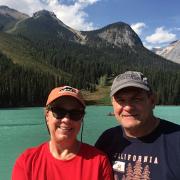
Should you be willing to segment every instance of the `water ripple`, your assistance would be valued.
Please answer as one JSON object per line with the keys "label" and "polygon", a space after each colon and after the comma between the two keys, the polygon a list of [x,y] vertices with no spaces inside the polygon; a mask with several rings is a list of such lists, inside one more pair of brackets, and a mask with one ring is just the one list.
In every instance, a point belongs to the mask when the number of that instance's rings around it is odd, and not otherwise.
{"label": "water ripple", "polygon": [[10,127],[23,126],[32,126],[41,125],[45,123],[29,123],[25,124],[23,123],[21,124],[0,124],[0,127]]}

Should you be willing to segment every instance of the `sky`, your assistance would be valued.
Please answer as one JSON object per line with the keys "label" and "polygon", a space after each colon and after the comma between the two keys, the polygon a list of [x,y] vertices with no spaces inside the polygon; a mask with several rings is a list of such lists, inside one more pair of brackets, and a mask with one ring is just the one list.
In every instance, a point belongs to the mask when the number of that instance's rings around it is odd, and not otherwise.
{"label": "sky", "polygon": [[118,22],[123,22],[129,24],[133,30],[137,33],[143,43],[143,45],[149,49],[157,47],[163,47],[176,40],[180,40],[180,1],[178,0],[136,0],[0,0],[0,5],[6,5],[13,9],[14,9],[32,16],[34,12],[44,9],[54,12],[59,19],[64,23],[74,29],[79,30],[92,30],[99,29],[110,24]]}

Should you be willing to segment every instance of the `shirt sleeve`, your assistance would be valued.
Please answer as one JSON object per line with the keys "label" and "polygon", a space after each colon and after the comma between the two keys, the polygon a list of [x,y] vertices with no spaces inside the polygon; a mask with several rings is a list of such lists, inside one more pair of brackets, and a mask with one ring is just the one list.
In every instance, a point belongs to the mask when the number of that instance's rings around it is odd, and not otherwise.
{"label": "shirt sleeve", "polygon": [[24,163],[24,159],[22,154],[16,161],[13,168],[12,175],[12,180],[27,180],[27,177],[25,173]]}
{"label": "shirt sleeve", "polygon": [[113,173],[111,165],[107,157],[105,156],[104,160],[102,164],[102,170],[101,168],[102,172],[101,175],[103,176],[98,179],[102,180],[114,180],[113,175]]}

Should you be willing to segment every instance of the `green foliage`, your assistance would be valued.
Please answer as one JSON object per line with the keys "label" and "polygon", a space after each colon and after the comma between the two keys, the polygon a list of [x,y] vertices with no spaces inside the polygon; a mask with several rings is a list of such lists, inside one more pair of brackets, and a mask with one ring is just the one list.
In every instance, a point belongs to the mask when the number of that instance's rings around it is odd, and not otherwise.
{"label": "green foliage", "polygon": [[107,85],[107,75],[106,74],[102,76],[100,76],[99,82],[99,86],[101,86],[102,87]]}
{"label": "green foliage", "polygon": [[[45,105],[45,103],[47,96],[51,89],[58,85],[61,85],[65,83],[65,80],[58,77],[52,76],[51,74],[39,72],[35,71],[31,69],[27,69],[17,65],[11,63],[11,65],[7,68],[9,69],[3,68],[5,69],[1,68],[0,87],[0,100],[1,98],[0,105],[1,107],[22,106],[40,106]],[[2,59],[2,54],[0,54],[0,62]]]}

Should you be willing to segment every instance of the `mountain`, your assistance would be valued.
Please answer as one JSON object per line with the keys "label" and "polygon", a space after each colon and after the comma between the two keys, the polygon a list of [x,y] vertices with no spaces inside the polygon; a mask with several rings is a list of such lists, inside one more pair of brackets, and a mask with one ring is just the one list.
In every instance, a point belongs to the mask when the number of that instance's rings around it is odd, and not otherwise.
{"label": "mountain", "polygon": [[82,32],[83,35],[86,36],[86,44],[92,45],[93,43],[94,47],[97,42],[98,41],[96,40],[101,41],[106,43],[106,45],[120,47],[126,46],[126,45],[130,47],[137,46],[143,46],[141,41],[139,37],[137,35],[131,28],[128,24],[121,22],[117,22],[119,23],[114,23],[97,30],[86,32]]}
{"label": "mountain", "polygon": [[93,31],[78,31],[71,28],[66,25],[61,21],[57,18],[55,14],[46,10],[42,10],[33,14],[33,16],[25,19],[16,24],[12,29],[8,30],[8,33],[15,34],[23,34],[25,37],[33,39],[31,40],[53,39],[60,39],[85,45],[100,47],[104,46],[110,46],[115,45],[113,46],[121,47],[125,45],[127,45],[131,47],[137,45],[143,46],[142,45],[142,43],[140,39],[137,35],[131,28],[129,25],[122,22],[115,23],[107,26],[101,29]]}
{"label": "mountain", "polygon": [[[107,91],[108,87],[101,93],[96,94],[96,90],[100,87],[101,89],[110,84],[115,75],[126,70],[135,70],[144,72],[149,78],[153,85],[153,87],[157,92],[158,104],[180,104],[180,65],[167,60],[157,55],[145,48],[137,34],[133,31],[129,25],[123,22],[119,22],[108,25],[100,29],[89,31],[78,31],[68,26],[58,19],[54,13],[46,10],[42,10],[33,14],[32,17],[23,16],[23,18],[16,18],[16,21],[12,21],[11,26],[4,25],[0,32],[0,97],[2,100],[0,104],[1,107],[8,106],[43,106],[49,92],[53,87],[65,84],[73,86],[82,89],[86,96],[88,103],[104,102],[110,101]],[[96,100],[88,98],[92,93]],[[9,18],[14,19],[14,14],[9,14]],[[10,11],[10,8],[6,8],[6,13]],[[16,10],[11,11],[16,12]]]}
{"label": "mountain", "polygon": [[15,10],[10,8],[7,6],[0,6],[0,30],[6,30],[14,26],[18,21],[28,18],[29,16],[23,13],[21,13]]}
{"label": "mountain", "polygon": [[70,27],[66,26],[63,22],[59,20],[53,12],[50,12],[45,10],[41,10],[41,11],[34,13],[33,16],[23,20],[17,23],[13,28],[8,30],[7,32],[13,34],[19,35],[21,34],[24,36],[33,40],[56,39],[64,39],[70,41],[74,41],[75,36],[76,38],[76,33],[73,32]]}
{"label": "mountain", "polygon": [[180,40],[175,40],[177,41],[174,41],[167,46],[163,48],[158,48],[154,49],[154,52],[159,55],[167,59],[180,64]]}

